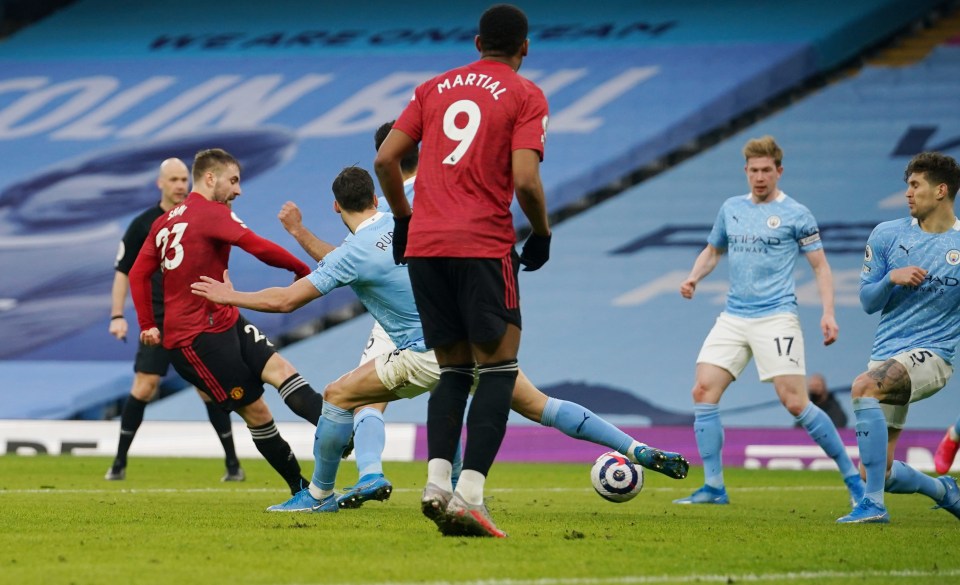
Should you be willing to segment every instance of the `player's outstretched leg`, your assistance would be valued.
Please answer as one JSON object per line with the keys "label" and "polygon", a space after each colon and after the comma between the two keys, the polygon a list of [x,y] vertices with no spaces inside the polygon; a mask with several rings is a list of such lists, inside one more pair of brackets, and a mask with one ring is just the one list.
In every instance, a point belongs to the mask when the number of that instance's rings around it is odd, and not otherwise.
{"label": "player's outstretched leg", "polygon": [[942,508],[960,519],[960,492],[954,479],[948,476],[933,478],[901,461],[894,459],[885,484],[885,491],[891,493],[905,494],[920,493],[932,499],[936,504],[935,509]]}
{"label": "player's outstretched leg", "polygon": [[[684,479],[687,475],[689,464],[681,454],[655,449],[634,439],[621,430],[590,410],[577,403],[546,396],[534,386],[521,372],[518,376],[512,404],[512,408],[521,414],[546,426],[554,428],[573,438],[591,442],[608,447],[624,455],[632,462],[675,479]],[[540,403],[544,404],[541,412],[536,412]]]}

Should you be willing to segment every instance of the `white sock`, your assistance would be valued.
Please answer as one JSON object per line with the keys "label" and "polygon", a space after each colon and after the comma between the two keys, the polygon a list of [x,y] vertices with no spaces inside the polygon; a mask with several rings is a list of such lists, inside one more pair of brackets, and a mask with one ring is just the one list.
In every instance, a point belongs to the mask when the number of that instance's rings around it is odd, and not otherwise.
{"label": "white sock", "polygon": [[645,444],[638,442],[640,441],[633,440],[627,451],[628,452],[624,454],[627,456],[628,460],[635,464],[639,463],[635,456],[635,452],[636,448]]}
{"label": "white sock", "polygon": [[308,487],[311,496],[318,500],[321,500],[329,496],[333,493],[333,490],[322,490],[311,482]]}
{"label": "white sock", "polygon": [[467,503],[473,505],[481,505],[483,502],[483,496],[485,480],[485,476],[477,471],[464,469],[462,472],[456,490]]}
{"label": "white sock", "polygon": [[443,459],[435,458],[428,461],[428,476],[427,481],[436,485],[442,489],[449,492],[453,491],[451,476],[452,476],[452,462]]}

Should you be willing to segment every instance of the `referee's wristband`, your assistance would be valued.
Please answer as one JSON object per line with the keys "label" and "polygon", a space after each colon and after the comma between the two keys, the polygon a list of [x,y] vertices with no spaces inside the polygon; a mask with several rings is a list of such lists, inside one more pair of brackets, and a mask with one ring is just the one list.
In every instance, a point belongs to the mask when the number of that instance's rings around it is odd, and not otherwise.
{"label": "referee's wristband", "polygon": [[122,319],[124,318],[124,315],[120,314],[122,315],[115,315],[111,316],[111,320]]}

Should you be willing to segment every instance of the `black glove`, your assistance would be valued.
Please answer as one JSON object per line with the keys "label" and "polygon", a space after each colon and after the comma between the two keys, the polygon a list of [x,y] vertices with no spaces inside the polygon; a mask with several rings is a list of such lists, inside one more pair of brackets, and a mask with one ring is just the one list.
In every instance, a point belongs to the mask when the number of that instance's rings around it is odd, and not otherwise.
{"label": "black glove", "polygon": [[541,236],[535,233],[531,233],[523,246],[520,256],[520,262],[524,267],[523,271],[534,271],[540,268],[548,261],[551,235]]}
{"label": "black glove", "polygon": [[412,215],[404,217],[398,217],[394,216],[394,225],[392,245],[394,262],[398,265],[406,263],[405,254],[409,225]]}

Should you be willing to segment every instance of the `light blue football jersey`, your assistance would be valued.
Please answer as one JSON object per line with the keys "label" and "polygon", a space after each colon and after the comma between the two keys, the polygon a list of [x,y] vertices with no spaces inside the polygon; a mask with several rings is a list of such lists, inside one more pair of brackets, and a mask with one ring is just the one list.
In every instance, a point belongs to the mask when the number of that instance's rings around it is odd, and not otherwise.
{"label": "light blue football jersey", "polygon": [[800,252],[808,253],[822,248],[818,226],[812,214],[806,207],[781,192],[772,202],[758,204],[753,202],[750,194],[727,199],[721,207],[708,239],[711,245],[726,252],[728,258],[730,287],[727,297],[725,312],[739,317],[754,318],[787,312],[797,313],[797,305],[793,272]]}
{"label": "light blue football jersey", "polygon": [[882,310],[871,353],[871,360],[882,360],[915,348],[925,348],[934,352],[948,362],[952,362],[960,337],[960,219],[947,232],[938,234],[923,232],[915,218],[909,217],[879,224],[870,235],[865,252],[859,287],[884,280],[892,270],[909,266],[917,266],[928,271],[925,282],[918,287],[894,285]]}
{"label": "light blue football jersey", "polygon": [[[412,206],[414,197],[414,188],[415,176],[404,181],[404,191],[410,205]],[[378,211],[386,213],[391,213],[391,208],[385,196],[378,197]]]}
{"label": "light blue football jersey", "polygon": [[374,216],[361,223],[355,234],[348,235],[339,247],[327,254],[314,271],[307,277],[320,293],[325,294],[341,286],[350,286],[371,315],[379,322],[398,349],[411,349],[422,352],[426,350],[420,318],[416,307],[406,265],[395,265],[392,253],[393,216],[388,213],[377,212]]}

